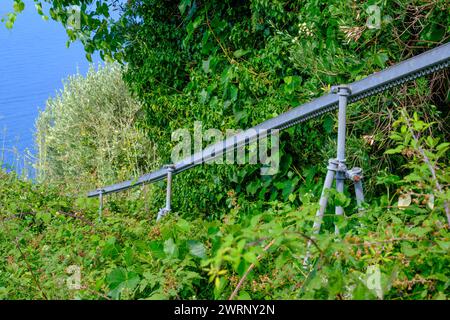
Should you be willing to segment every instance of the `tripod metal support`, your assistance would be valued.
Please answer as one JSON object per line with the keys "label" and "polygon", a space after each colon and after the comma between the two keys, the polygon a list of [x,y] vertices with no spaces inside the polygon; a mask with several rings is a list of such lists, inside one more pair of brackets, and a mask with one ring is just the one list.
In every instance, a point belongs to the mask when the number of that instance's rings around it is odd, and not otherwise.
{"label": "tripod metal support", "polygon": [[167,169],[167,179],[166,200],[166,205],[165,207],[160,209],[158,213],[157,220],[158,221],[164,216],[168,214],[171,210],[171,206],[172,186],[172,178],[175,167],[175,165],[171,164],[170,165],[166,165],[163,167]]}
{"label": "tripod metal support", "polygon": [[[334,180],[336,180],[336,190],[339,194],[344,192],[344,184],[346,179],[352,180],[354,184],[357,203],[360,207],[364,199],[362,183],[362,168],[353,168],[347,171],[345,153],[346,129],[346,109],[348,101],[348,96],[350,95],[351,91],[349,87],[345,85],[341,85],[332,88],[331,92],[339,95],[338,129],[337,148],[337,158],[329,160],[328,169],[319,203],[319,208],[316,214],[316,218],[313,227],[313,231],[316,235],[319,233],[324,213],[326,209],[328,201],[328,196],[326,190],[331,188]],[[335,206],[335,215],[343,215],[344,213],[342,206]],[[339,234],[339,229],[335,225],[335,232]]]}
{"label": "tripod metal support", "polygon": [[[361,205],[364,201],[364,196],[362,182],[362,169],[357,167],[348,170],[346,166],[345,152],[346,132],[346,109],[348,102],[348,97],[351,93],[350,87],[344,85],[340,85],[335,87],[332,87],[331,92],[339,95],[338,127],[337,148],[337,158],[329,160],[327,171],[319,203],[319,209],[317,210],[315,220],[313,226],[313,233],[318,234],[319,233],[328,201],[327,189],[331,189],[334,180],[336,180],[336,186],[335,188],[338,193],[344,193],[344,185],[346,178],[354,182],[355,194],[358,206],[361,207]],[[304,262],[304,266],[307,266],[310,255],[309,249],[311,245],[312,241],[310,240],[307,245],[307,250]],[[335,214],[341,216],[345,213],[341,206],[335,206]],[[340,232],[336,224],[335,227],[335,233],[338,234]]]}

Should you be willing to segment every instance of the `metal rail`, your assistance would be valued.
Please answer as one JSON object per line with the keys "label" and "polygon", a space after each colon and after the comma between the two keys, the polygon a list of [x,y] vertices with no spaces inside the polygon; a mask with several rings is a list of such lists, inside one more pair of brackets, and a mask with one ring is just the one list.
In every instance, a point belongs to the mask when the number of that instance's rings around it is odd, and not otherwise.
{"label": "metal rail", "polygon": [[[203,150],[173,165],[173,174],[177,174],[183,171],[204,163],[220,156],[227,152],[258,139],[262,136],[270,134],[271,130],[282,130],[304,121],[314,118],[338,108],[338,95],[329,93],[318,98],[299,106],[273,118],[213,145],[207,147]],[[399,63],[365,78],[347,85],[351,91],[347,102],[351,103],[377,94],[404,83],[448,67],[450,63],[450,42]],[[126,181],[89,192],[88,197],[102,196],[106,194],[121,191],[144,184],[160,181],[167,177],[168,169],[163,168],[134,179]]]}

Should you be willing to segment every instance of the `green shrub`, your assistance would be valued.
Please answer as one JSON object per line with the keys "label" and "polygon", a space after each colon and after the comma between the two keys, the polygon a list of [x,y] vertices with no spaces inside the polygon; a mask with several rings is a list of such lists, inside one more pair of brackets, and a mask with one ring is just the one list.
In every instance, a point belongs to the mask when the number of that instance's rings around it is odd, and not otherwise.
{"label": "green shrub", "polygon": [[[111,31],[114,39],[120,41],[124,35],[123,58],[129,65],[124,79],[144,104],[145,116],[140,123],[152,139],[159,142],[159,152],[164,162],[170,162],[171,133],[180,128],[193,128],[194,121],[202,121],[204,129],[248,128],[321,95],[328,91],[330,85],[355,81],[448,40],[448,16],[445,12],[445,1],[365,1],[361,2],[334,0],[330,1],[270,1],[262,0],[242,1],[218,0],[203,2],[186,0],[162,2],[158,0],[131,1],[122,16],[121,32]],[[227,207],[224,195],[232,189],[249,201],[286,200],[289,193],[302,187],[301,181],[306,178],[319,179],[324,173],[328,159],[335,156],[336,121],[332,113],[317,120],[308,121],[283,132],[280,140],[283,170],[271,178],[261,179],[257,170],[248,166],[203,166],[178,175],[174,184],[175,196],[173,207],[185,214],[218,215]],[[349,105],[348,167],[360,166],[364,169],[366,190],[369,198],[381,191],[374,183],[377,172],[386,166],[395,171],[405,163],[403,159],[388,159],[383,152],[389,148],[387,137],[398,114],[392,106],[394,101],[408,97],[409,107],[435,120],[449,114],[444,102],[446,82],[445,72],[435,75],[432,82],[423,79],[391,92]],[[377,5],[381,15],[380,28],[369,28],[367,22],[371,15],[370,5]],[[162,191],[156,201],[162,202]],[[317,196],[320,192],[316,189],[312,189]]]}
{"label": "green shrub", "polygon": [[[287,202],[274,201],[265,204],[268,209],[263,209],[261,201],[242,207],[237,194],[229,193],[231,210],[221,219],[186,219],[173,213],[156,223],[149,219],[140,199],[131,207],[113,206],[106,204],[103,222],[96,222],[96,199],[76,199],[61,195],[60,189],[18,180],[13,176],[0,172],[0,252],[6,262],[0,265],[0,299],[271,299],[448,299],[450,274],[449,263],[450,234],[446,218],[446,204],[449,200],[449,143],[423,133],[435,126],[414,115],[412,119],[404,110],[395,123],[391,138],[396,146],[386,152],[388,157],[403,157],[408,159],[404,176],[399,176],[383,171],[378,174],[377,182],[385,191],[382,196],[365,205],[362,211],[353,213],[349,205],[345,207],[346,217],[338,217],[333,213],[325,217],[332,223],[325,224],[309,249],[308,264],[304,263],[312,233],[312,225],[318,204],[299,192],[294,192]],[[338,223],[340,234],[335,234],[332,222]],[[295,205],[296,197],[302,197],[302,206]],[[76,283],[75,272],[80,272]]]}
{"label": "green shrub", "polygon": [[129,92],[122,79],[122,68],[117,65],[111,64],[104,67],[99,67],[97,72],[92,66],[85,77],[78,75],[69,77],[65,82],[63,90],[54,98],[48,100],[44,111],[40,112],[36,125],[36,142],[38,150],[38,159],[36,165],[39,181],[46,181],[69,186],[73,190],[83,190],[129,178],[151,169],[157,165],[158,159],[155,150],[155,142],[150,141],[142,130],[138,129],[135,125],[141,114],[142,106]]}

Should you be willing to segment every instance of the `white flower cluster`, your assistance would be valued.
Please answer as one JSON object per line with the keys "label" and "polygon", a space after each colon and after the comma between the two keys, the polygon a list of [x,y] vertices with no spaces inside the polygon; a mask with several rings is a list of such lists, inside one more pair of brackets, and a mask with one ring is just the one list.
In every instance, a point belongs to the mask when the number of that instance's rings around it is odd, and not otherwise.
{"label": "white flower cluster", "polygon": [[299,36],[303,35],[307,37],[312,37],[313,35],[313,31],[312,27],[307,27],[309,26],[305,23],[300,23],[298,24],[299,30]]}
{"label": "white flower cluster", "polygon": [[312,27],[310,27],[305,23],[299,23],[298,26],[299,29],[298,34],[296,37],[292,38],[292,43],[294,43],[298,42],[299,38],[313,37],[313,31]]}

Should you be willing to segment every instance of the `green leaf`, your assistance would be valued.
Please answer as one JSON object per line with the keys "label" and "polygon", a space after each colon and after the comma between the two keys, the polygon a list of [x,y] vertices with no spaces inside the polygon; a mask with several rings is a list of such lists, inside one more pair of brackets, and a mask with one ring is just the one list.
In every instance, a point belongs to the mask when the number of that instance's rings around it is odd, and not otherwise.
{"label": "green leaf", "polygon": [[432,42],[436,42],[441,41],[444,36],[446,31],[444,26],[442,25],[443,26],[440,25],[435,22],[433,22],[423,29],[423,30],[420,35],[421,40],[431,41]]}
{"label": "green leaf", "polygon": [[39,15],[43,15],[42,6],[42,4],[40,3],[35,3],[35,7]]}
{"label": "green leaf", "polygon": [[400,145],[396,147],[397,148],[387,150],[383,153],[387,154],[396,154],[401,153],[404,147],[402,146],[404,145]]}
{"label": "green leaf", "polygon": [[237,50],[233,53],[234,57],[239,58],[245,55],[251,51],[249,50],[237,49],[239,50]]}
{"label": "green leaf", "polygon": [[292,78],[293,80],[292,76],[285,76],[287,77],[283,77],[285,78],[283,79],[286,84],[289,85],[292,83]]}
{"label": "green leaf", "polygon": [[401,181],[400,177],[396,175],[390,174],[385,173],[385,175],[376,177],[376,184],[378,185],[383,184],[388,185],[397,184]]}
{"label": "green leaf", "polygon": [[251,194],[252,195],[256,193],[260,187],[262,182],[255,180],[246,185],[248,186],[246,188],[247,193]]}
{"label": "green leaf", "polygon": [[245,291],[241,290],[237,298],[239,300],[251,300],[251,297],[249,293]]}
{"label": "green leaf", "polygon": [[131,247],[127,247],[124,251],[123,257],[124,261],[127,266],[132,266],[134,262],[134,258],[133,251]]}
{"label": "green leaf", "polygon": [[243,257],[245,260],[246,261],[250,263],[256,264],[258,262],[257,257],[253,252],[248,252],[244,253]]}
{"label": "green leaf", "polygon": [[25,8],[25,3],[20,0],[19,1],[15,1],[13,5],[14,11],[18,13],[22,12]]}
{"label": "green leaf", "polygon": [[246,111],[244,110],[240,111],[239,111],[234,114],[236,122],[240,123],[239,122],[246,119],[248,115]]}
{"label": "green leaf", "polygon": [[450,145],[450,143],[445,142],[447,143],[442,143],[437,146],[436,149],[438,151],[440,151],[448,149],[448,148]]}
{"label": "green leaf", "polygon": [[168,298],[169,297],[160,292],[156,291],[150,295],[147,299],[150,300],[167,300]]}
{"label": "green leaf", "polygon": [[323,127],[326,133],[329,134],[332,132],[334,125],[334,121],[332,117],[330,116],[325,116],[323,122]]}
{"label": "green leaf", "polygon": [[40,212],[36,214],[36,218],[41,220],[42,221],[47,224],[50,222],[51,218],[51,214],[48,212]]}
{"label": "green leaf", "polygon": [[231,101],[235,101],[237,100],[238,92],[238,88],[234,85],[230,85],[229,88],[230,93],[230,97]]}
{"label": "green leaf", "polygon": [[102,251],[102,255],[105,257],[115,258],[118,256],[119,252],[119,247],[116,243],[116,238],[114,237],[109,237],[106,241],[105,243]]}
{"label": "green leaf", "polygon": [[288,199],[290,202],[294,202],[296,198],[296,194],[295,193],[291,193],[290,195],[289,193]]}
{"label": "green leaf", "polygon": [[402,246],[402,250],[401,250],[406,256],[411,257],[416,255],[420,253],[419,249],[412,248],[411,245],[407,244],[403,244]]}
{"label": "green leaf", "polygon": [[350,198],[348,198],[345,194],[340,192],[336,192],[335,197],[335,203],[337,206],[346,207],[350,204]]}
{"label": "green leaf", "polygon": [[222,84],[228,84],[233,78],[234,77],[233,66],[229,66],[228,68],[224,69],[224,70],[221,75],[221,80]]}
{"label": "green leaf", "polygon": [[164,246],[162,242],[160,241],[151,241],[149,244],[149,248],[154,257],[160,259],[165,257],[164,248]]}
{"label": "green leaf", "polygon": [[438,245],[445,251],[449,251],[450,249],[450,241],[435,240]]}
{"label": "green leaf", "polygon": [[427,234],[431,231],[431,228],[429,227],[416,227],[410,230],[411,234],[413,234],[419,237],[421,237]]}
{"label": "green leaf", "polygon": [[126,269],[120,267],[115,269],[106,277],[106,281],[108,286],[111,290],[109,294],[113,299],[118,299],[121,292],[125,289],[129,289],[127,290],[133,291],[140,282],[140,278],[138,274],[134,272],[127,271]]}
{"label": "green leaf", "polygon": [[385,53],[376,53],[374,57],[374,61],[380,68],[384,68],[386,63],[388,59],[388,55]]}
{"label": "green leaf", "polygon": [[7,29],[12,29],[14,24],[14,22],[10,21],[6,21],[5,25]]}
{"label": "green leaf", "polygon": [[184,219],[179,219],[176,224],[177,228],[181,231],[184,232],[189,232],[191,227],[188,221]]}

